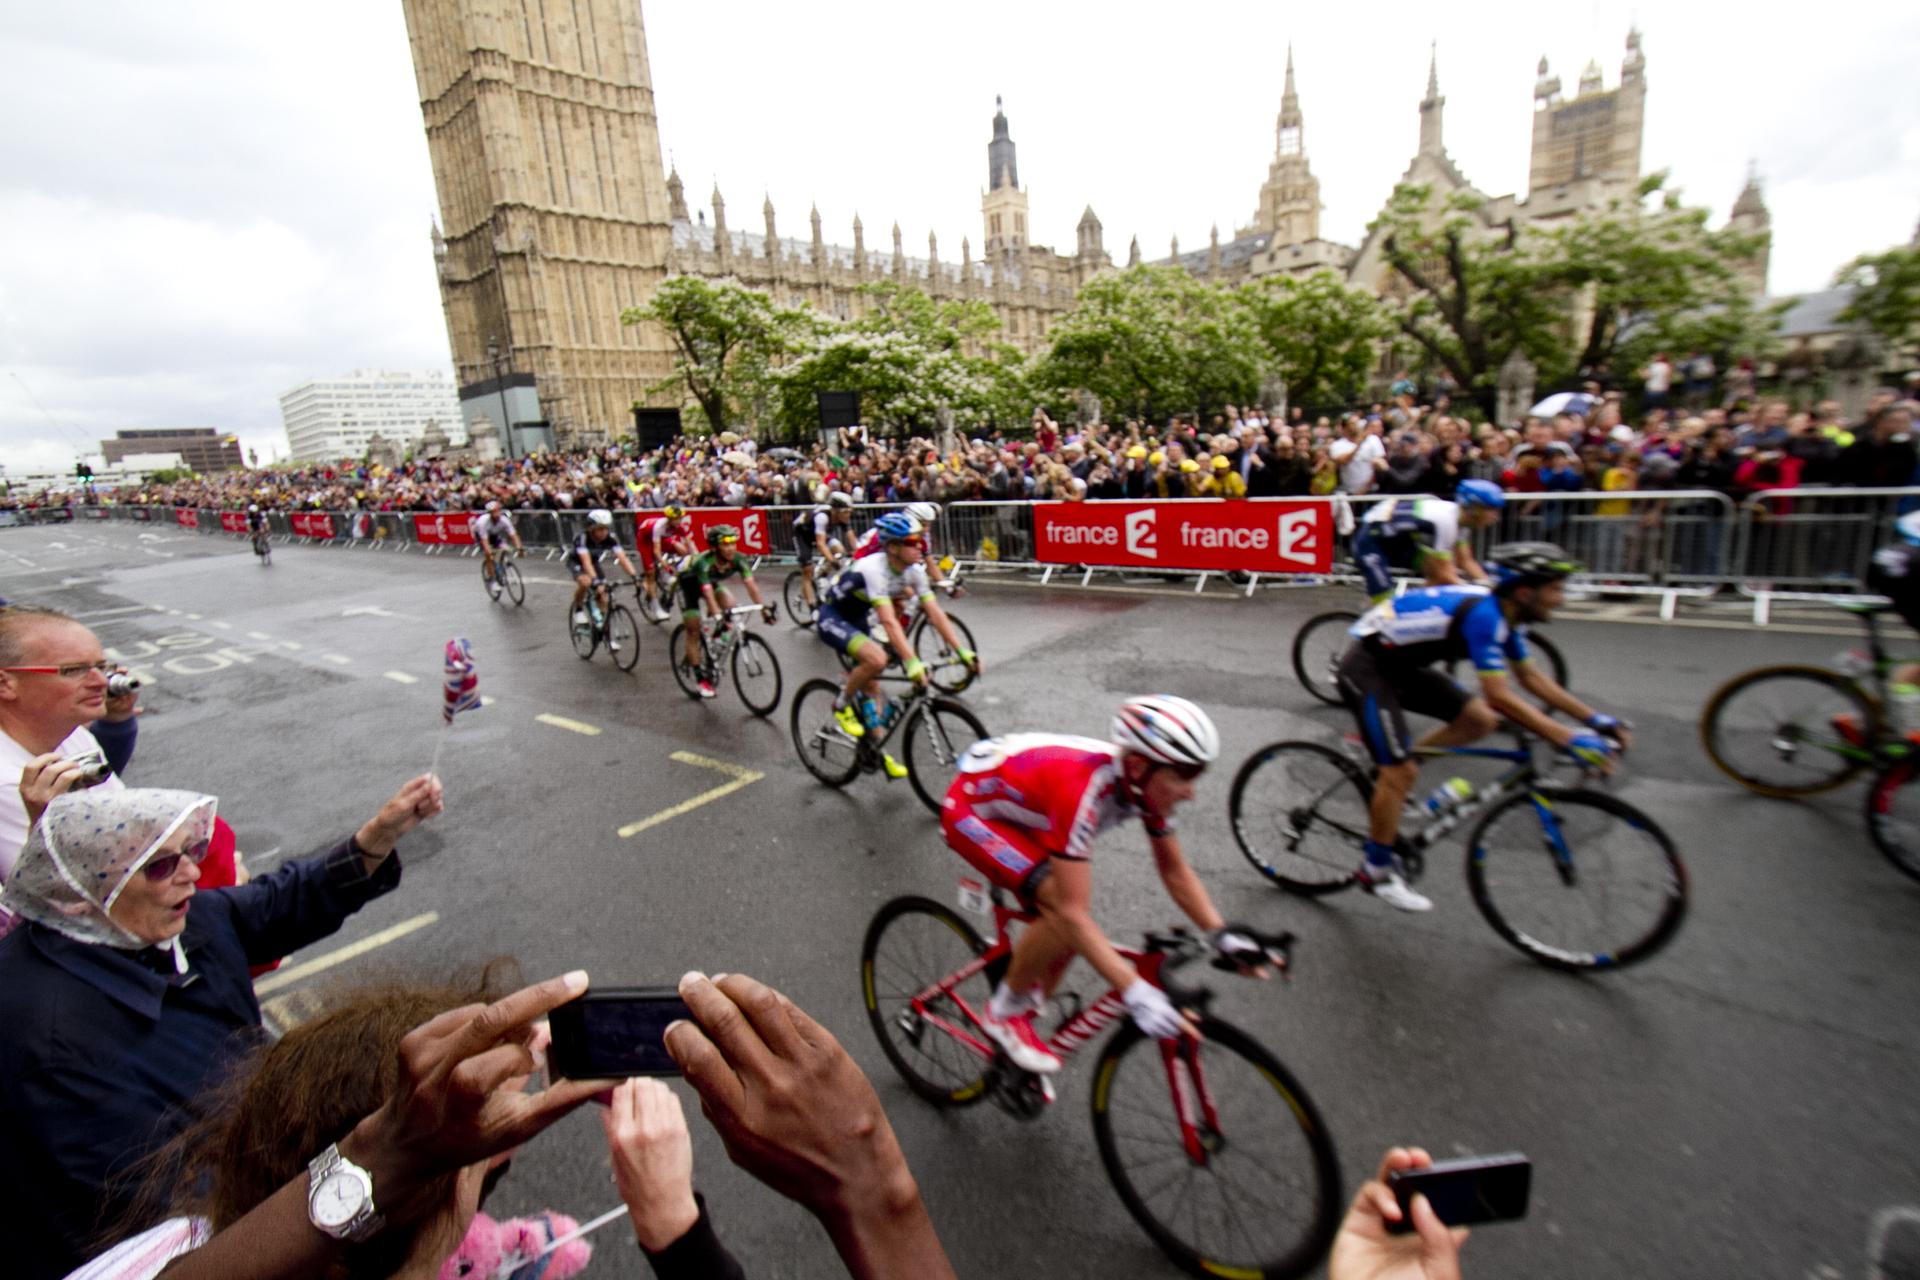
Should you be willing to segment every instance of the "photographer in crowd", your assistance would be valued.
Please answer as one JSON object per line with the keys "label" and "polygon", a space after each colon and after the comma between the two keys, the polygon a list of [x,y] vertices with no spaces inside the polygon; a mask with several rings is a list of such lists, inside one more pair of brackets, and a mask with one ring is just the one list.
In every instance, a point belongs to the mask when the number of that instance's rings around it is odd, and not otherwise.
{"label": "photographer in crowd", "polygon": [[79,1264],[100,1226],[130,1210],[123,1174],[199,1115],[210,1092],[265,1035],[249,970],[333,934],[353,911],[399,885],[400,866],[393,849],[402,835],[441,810],[440,784],[426,775],[408,782],[353,834],[319,857],[292,862],[244,886],[197,893],[196,883],[214,833],[214,798],[181,791],[97,788],[53,796],[6,881],[5,897],[23,921],[0,945],[0,1224],[13,1244],[9,1276],[53,1280]]}

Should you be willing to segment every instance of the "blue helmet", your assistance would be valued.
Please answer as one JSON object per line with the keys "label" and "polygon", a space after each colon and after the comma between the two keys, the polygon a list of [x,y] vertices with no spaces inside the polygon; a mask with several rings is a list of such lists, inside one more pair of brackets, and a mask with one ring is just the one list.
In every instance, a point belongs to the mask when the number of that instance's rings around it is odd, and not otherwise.
{"label": "blue helmet", "polygon": [[875,522],[874,529],[883,543],[903,540],[917,536],[920,532],[919,527],[910,516],[899,512],[892,512],[882,516]]}
{"label": "blue helmet", "polygon": [[1498,511],[1504,508],[1504,493],[1495,483],[1480,478],[1460,481],[1455,490],[1455,501],[1463,507],[1479,507]]}
{"label": "blue helmet", "polygon": [[1920,510],[1915,510],[1900,517],[1895,523],[1895,528],[1902,540],[1910,545],[1920,546]]}

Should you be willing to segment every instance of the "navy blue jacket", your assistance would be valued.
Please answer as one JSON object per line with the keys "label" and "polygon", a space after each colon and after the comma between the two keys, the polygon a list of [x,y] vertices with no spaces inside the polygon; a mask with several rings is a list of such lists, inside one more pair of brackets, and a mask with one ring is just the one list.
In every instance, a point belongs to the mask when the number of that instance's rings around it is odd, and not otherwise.
{"label": "navy blue jacket", "polygon": [[97,1233],[133,1207],[132,1187],[108,1185],[201,1116],[199,1108],[247,1053],[266,1040],[248,967],[288,955],[335,932],[352,912],[400,883],[399,859],[390,855],[371,877],[364,875],[356,846],[347,839],[324,855],[288,864],[244,886],[207,891],[194,898],[181,939],[191,967],[186,975],[174,974],[169,956],[151,949],[135,952],[77,942],[33,922],[0,939],[0,1237],[9,1240],[7,1274],[17,1280],[58,1280],[90,1257]]}

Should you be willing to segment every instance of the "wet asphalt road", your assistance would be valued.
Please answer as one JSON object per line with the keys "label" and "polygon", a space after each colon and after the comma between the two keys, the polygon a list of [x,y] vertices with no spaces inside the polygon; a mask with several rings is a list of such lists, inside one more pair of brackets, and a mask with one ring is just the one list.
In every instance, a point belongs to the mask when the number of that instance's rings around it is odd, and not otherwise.
{"label": "wet asphalt road", "polygon": [[[1392,1142],[1421,1142],[1439,1155],[1522,1149],[1536,1162],[1530,1219],[1477,1232],[1465,1257],[1470,1276],[1864,1276],[1874,1216],[1920,1200],[1920,885],[1895,874],[1865,840],[1859,784],[1813,802],[1773,802],[1741,792],[1715,773],[1696,745],[1699,704],[1725,675],[1769,661],[1823,660],[1846,644],[1843,627],[1678,626],[1562,619],[1554,628],[1586,697],[1637,722],[1640,738],[1621,792],[1665,824],[1691,865],[1694,909],[1674,944],[1642,968],[1591,980],[1545,971],[1502,944],[1470,904],[1454,843],[1436,854],[1424,886],[1437,910],[1416,919],[1350,894],[1310,903],[1276,894],[1239,857],[1225,818],[1230,769],[1262,742],[1300,736],[1334,742],[1346,724],[1299,691],[1286,666],[1294,626],[1347,596],[1327,589],[1238,599],[985,585],[957,606],[978,635],[990,675],[967,698],[991,729],[1097,733],[1121,694],[1162,689],[1197,699],[1219,719],[1228,762],[1183,815],[1182,838],[1225,915],[1298,933],[1297,978],[1285,986],[1218,980],[1219,1010],[1274,1048],[1321,1107],[1350,1188]],[[858,995],[859,942],[877,906],[906,892],[952,901],[957,863],[907,786],[862,777],[843,793],[820,787],[797,765],[781,712],[758,721],[727,690],[714,705],[690,703],[670,680],[663,631],[647,629],[634,673],[573,656],[564,631],[562,573],[532,559],[525,608],[490,604],[471,559],[282,546],[262,569],[236,540],[118,525],[0,531],[0,596],[55,604],[87,619],[112,653],[153,679],[130,783],[212,791],[259,868],[338,839],[439,752],[449,812],[401,845],[406,882],[290,966],[407,924],[407,933],[269,995],[276,1017],[307,1017],[333,986],[377,976],[440,977],[512,955],[530,979],[584,966],[601,985],[670,981],[686,968],[746,972],[776,984],[838,1034],[877,1083],[960,1274],[1174,1275],[1126,1213],[1101,1172],[1087,1119],[1088,1064],[1069,1064],[1058,1105],[1030,1124],[988,1107],[941,1115],[910,1096],[877,1049]],[[696,1173],[724,1237],[757,1276],[839,1275],[828,1241],[801,1212],[735,1170],[696,1117]],[[584,1220],[616,1202],[595,1116],[581,1113],[523,1152],[490,1209],[498,1217],[551,1205]],[[1173,921],[1139,833],[1100,847],[1096,910],[1117,940]],[[490,706],[441,730],[440,647],[455,633],[471,637]],[[833,666],[824,647],[783,621],[771,635],[792,688]],[[687,752],[764,775],[624,840],[615,833],[738,777],[669,756]],[[591,1275],[647,1274],[618,1225],[605,1230]]]}

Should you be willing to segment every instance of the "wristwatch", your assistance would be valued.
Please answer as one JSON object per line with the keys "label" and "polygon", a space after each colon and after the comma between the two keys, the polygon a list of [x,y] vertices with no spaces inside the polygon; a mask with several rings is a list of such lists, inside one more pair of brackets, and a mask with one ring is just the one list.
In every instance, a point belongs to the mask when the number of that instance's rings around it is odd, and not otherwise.
{"label": "wristwatch", "polygon": [[384,1226],[384,1220],[375,1209],[372,1180],[368,1172],[341,1155],[336,1144],[332,1144],[310,1162],[308,1200],[310,1220],[315,1227],[334,1238],[356,1243],[366,1240]]}

